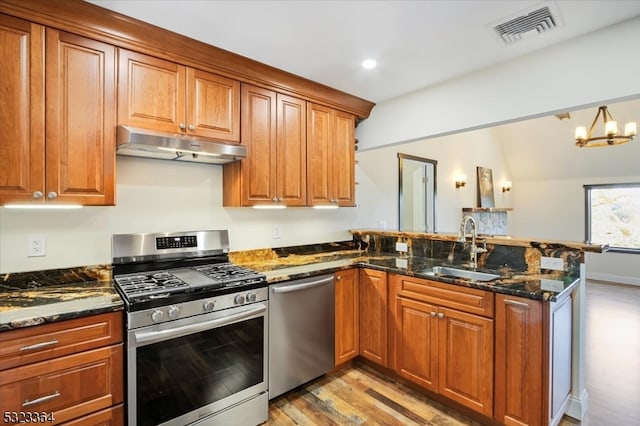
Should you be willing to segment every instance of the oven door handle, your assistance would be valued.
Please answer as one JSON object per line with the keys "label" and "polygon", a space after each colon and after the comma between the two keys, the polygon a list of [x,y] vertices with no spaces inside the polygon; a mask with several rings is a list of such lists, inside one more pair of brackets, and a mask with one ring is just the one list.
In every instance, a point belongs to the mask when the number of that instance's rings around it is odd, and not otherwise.
{"label": "oven door handle", "polygon": [[328,283],[333,280],[333,276],[331,276],[326,278],[306,283],[287,285],[272,287],[272,291],[274,294],[290,292],[303,290],[309,288],[323,285]]}
{"label": "oven door handle", "polygon": [[137,344],[149,344],[158,342],[191,334],[202,331],[227,325],[256,316],[258,316],[266,311],[266,306],[261,304],[260,306],[244,311],[208,321],[158,331],[146,332],[138,332],[134,333],[134,337]]}

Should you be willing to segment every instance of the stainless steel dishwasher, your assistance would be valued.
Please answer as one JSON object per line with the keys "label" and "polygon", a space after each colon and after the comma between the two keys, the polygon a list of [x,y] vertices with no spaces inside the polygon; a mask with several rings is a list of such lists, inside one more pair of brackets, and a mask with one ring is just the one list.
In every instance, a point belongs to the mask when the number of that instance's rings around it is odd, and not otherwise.
{"label": "stainless steel dishwasher", "polygon": [[270,316],[269,321],[269,400],[326,373],[334,367],[334,348],[335,344],[334,317],[334,275],[323,275],[271,285],[269,291]]}

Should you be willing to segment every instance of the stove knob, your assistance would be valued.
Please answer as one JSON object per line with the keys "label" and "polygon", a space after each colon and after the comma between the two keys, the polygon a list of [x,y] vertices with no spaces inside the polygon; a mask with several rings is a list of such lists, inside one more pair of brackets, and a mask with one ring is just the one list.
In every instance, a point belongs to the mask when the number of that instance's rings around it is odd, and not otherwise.
{"label": "stove knob", "polygon": [[158,322],[162,321],[164,317],[164,313],[160,310],[156,309],[156,311],[155,309],[151,315],[151,318],[153,322]]}
{"label": "stove knob", "polygon": [[240,305],[245,303],[245,297],[242,295],[236,295],[234,299],[234,303],[237,305]]}
{"label": "stove knob", "polygon": [[203,305],[203,309],[206,311],[212,311],[215,305],[215,301],[211,300],[206,300]]}
{"label": "stove knob", "polygon": [[255,293],[249,292],[246,296],[246,300],[249,302],[255,302],[257,299],[257,297]]}
{"label": "stove knob", "polygon": [[171,319],[177,319],[180,313],[180,309],[176,306],[171,306],[168,310],[168,317]]}

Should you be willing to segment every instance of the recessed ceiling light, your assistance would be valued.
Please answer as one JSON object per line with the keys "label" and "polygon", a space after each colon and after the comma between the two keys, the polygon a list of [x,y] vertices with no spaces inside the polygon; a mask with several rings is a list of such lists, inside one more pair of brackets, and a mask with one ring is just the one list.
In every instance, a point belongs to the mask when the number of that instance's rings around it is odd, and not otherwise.
{"label": "recessed ceiling light", "polygon": [[367,59],[362,62],[362,67],[365,69],[370,70],[375,68],[377,64],[375,60],[371,59]]}

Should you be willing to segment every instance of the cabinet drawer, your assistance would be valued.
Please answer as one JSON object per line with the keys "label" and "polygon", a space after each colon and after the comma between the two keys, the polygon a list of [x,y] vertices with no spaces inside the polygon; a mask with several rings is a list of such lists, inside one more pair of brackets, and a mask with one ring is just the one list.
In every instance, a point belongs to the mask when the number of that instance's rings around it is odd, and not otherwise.
{"label": "cabinet drawer", "polygon": [[122,342],[122,311],[114,312],[64,321],[33,327],[14,330],[0,333],[0,370],[11,368],[100,347]]}
{"label": "cabinet drawer", "polygon": [[53,424],[58,424],[123,402],[123,344],[119,344],[50,360],[0,372],[0,412],[11,412],[32,411],[52,413],[55,418]]}
{"label": "cabinet drawer", "polygon": [[424,301],[470,313],[476,314],[488,317],[493,317],[494,309],[494,297],[493,293],[477,289],[437,282],[429,280],[406,276],[394,275],[393,278],[396,282],[398,296]]}
{"label": "cabinet drawer", "polygon": [[63,424],[62,426],[124,426],[124,408],[122,404],[120,405],[96,412],[91,414],[71,421]]}

